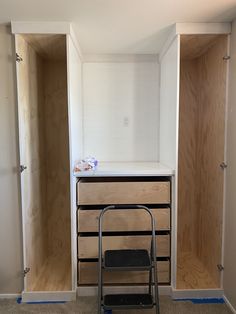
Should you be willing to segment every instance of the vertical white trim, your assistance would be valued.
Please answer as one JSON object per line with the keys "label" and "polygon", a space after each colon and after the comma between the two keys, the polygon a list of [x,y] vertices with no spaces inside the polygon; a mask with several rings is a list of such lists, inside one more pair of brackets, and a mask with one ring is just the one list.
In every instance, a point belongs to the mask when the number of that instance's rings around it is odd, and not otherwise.
{"label": "vertical white trim", "polygon": [[175,272],[174,270],[175,278],[173,287],[176,288],[177,274],[177,251],[178,245],[177,241],[178,223],[178,156],[179,136],[179,103],[180,83],[180,35],[177,35],[177,41],[178,45],[177,50],[177,84],[176,105],[176,155],[175,176],[175,191],[174,189],[175,197],[175,204],[174,217],[175,233],[174,240],[174,244],[175,252],[174,250],[175,262]]}
{"label": "vertical white trim", "polygon": [[[230,61],[225,61],[227,62],[226,79],[226,85],[225,112],[225,126],[224,143],[225,141],[224,150],[224,160],[227,165],[227,139],[228,119],[229,99],[229,79]],[[226,188],[227,190],[226,181],[226,177],[227,167],[224,171],[223,188],[223,203],[222,224],[222,252],[221,263],[224,267],[224,263],[225,257],[224,259],[225,245],[225,229],[226,209]],[[230,35],[228,35],[227,50],[227,54],[230,55]],[[223,288],[223,280],[224,272],[221,272],[221,288]]]}
{"label": "vertical white trim", "polygon": [[[27,265],[26,244],[26,236],[25,225],[26,227],[25,211],[23,202],[22,187],[23,183],[22,182],[22,176],[20,172],[20,178],[19,182],[20,186],[19,192],[20,196],[20,207],[21,211],[22,227],[22,239],[23,259],[23,266],[22,273],[24,270],[28,265]],[[16,61],[15,63],[16,83],[16,93],[17,109],[17,113],[18,133],[19,160],[19,164],[18,166],[23,163],[22,159],[21,138],[21,129],[20,112],[19,108],[20,104],[19,93],[19,72],[18,67]],[[14,37],[14,51],[16,54],[17,50],[17,34],[15,34]],[[23,290],[27,290],[27,283],[26,276],[24,276],[23,283]],[[13,59],[15,59],[15,55],[13,55]]]}

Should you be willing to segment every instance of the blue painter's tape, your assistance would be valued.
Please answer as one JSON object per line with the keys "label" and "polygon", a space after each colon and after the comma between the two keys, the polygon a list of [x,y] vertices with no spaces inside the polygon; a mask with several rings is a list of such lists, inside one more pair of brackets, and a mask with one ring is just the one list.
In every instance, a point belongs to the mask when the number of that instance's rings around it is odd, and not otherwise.
{"label": "blue painter's tape", "polygon": [[196,298],[198,299],[194,298],[189,298],[185,299],[176,299],[173,301],[189,301],[193,303],[194,304],[224,304],[225,302],[223,298]]}
{"label": "blue painter's tape", "polygon": [[20,298],[19,296],[16,300],[18,304],[21,304],[22,300],[21,296]]}

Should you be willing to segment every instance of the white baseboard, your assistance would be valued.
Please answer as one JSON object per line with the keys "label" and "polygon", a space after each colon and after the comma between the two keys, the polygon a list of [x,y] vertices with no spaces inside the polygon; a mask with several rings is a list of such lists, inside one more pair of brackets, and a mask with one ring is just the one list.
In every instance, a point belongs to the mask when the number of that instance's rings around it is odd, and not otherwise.
{"label": "white baseboard", "polygon": [[58,291],[54,292],[50,291],[40,292],[36,291],[38,292],[22,292],[22,302],[35,302],[60,301],[72,301],[76,300],[76,291]]}
{"label": "white baseboard", "polygon": [[0,299],[15,299],[22,296],[20,295],[22,294],[0,294]]}
{"label": "white baseboard", "polygon": [[[103,289],[105,294],[120,293],[142,293],[146,291],[147,291],[147,287],[141,286],[105,286]],[[77,295],[80,296],[97,296],[97,287],[95,286],[85,286],[83,287],[77,287]],[[172,294],[172,290],[171,286],[159,286],[159,294],[162,295],[167,295],[171,296]]]}
{"label": "white baseboard", "polygon": [[226,304],[230,309],[232,312],[232,313],[236,314],[236,310],[232,305],[225,295],[223,297]]}
{"label": "white baseboard", "polygon": [[194,298],[222,298],[223,296],[223,290],[221,289],[198,289],[200,290],[194,289],[184,290],[176,289],[172,289],[172,298],[175,299]]}

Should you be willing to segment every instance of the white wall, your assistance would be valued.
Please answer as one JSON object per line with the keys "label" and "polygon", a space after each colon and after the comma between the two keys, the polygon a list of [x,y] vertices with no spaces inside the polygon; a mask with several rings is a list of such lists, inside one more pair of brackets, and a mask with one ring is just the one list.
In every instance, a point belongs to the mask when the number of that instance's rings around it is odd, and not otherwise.
{"label": "white wall", "polygon": [[159,71],[158,62],[150,62],[85,63],[83,66],[83,83],[84,117],[84,156],[93,155],[101,161],[157,161],[159,158],[159,89]]}
{"label": "white wall", "polygon": [[0,25],[0,115],[0,294],[15,293],[21,292],[23,286],[22,273],[23,268],[22,264],[21,231],[20,227],[21,223],[21,214],[20,210],[17,159],[17,134],[16,103],[14,71],[15,58],[13,52],[13,46],[12,37],[10,33],[10,29],[3,25]]}
{"label": "white wall", "polygon": [[236,311],[236,246],[235,242],[236,238],[236,87],[235,89],[236,83],[236,19],[233,24],[231,39],[230,65],[229,88],[229,101],[228,118],[227,141],[227,162],[228,166],[226,176],[226,210],[225,233],[224,269],[224,276],[223,287],[225,291],[225,295]]}

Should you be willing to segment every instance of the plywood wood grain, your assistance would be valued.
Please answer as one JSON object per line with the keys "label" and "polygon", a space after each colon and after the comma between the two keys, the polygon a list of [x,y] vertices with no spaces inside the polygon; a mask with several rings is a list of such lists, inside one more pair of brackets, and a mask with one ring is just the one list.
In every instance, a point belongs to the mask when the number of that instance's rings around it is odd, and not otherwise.
{"label": "plywood wood grain", "polygon": [[200,261],[194,254],[190,253],[182,253],[178,255],[177,280],[177,289],[215,289],[219,287],[214,281],[210,273],[205,266],[203,262]]}
{"label": "plywood wood grain", "polygon": [[[214,286],[220,288],[220,273],[217,268],[217,264],[221,264],[222,244],[223,186],[223,179],[224,175],[220,165],[224,158],[225,116],[226,74],[226,62],[222,59],[227,53],[227,36],[219,36],[213,42],[198,58],[190,60],[181,60],[180,118],[179,137],[179,176],[178,199],[178,252],[177,285],[183,274],[191,272],[187,259],[182,257],[182,252],[187,252],[198,260],[204,266],[204,270],[210,277],[208,289]],[[206,288],[208,280],[204,283],[199,272],[199,281],[195,286],[199,288]],[[198,279],[198,272],[194,272],[196,277],[193,281]],[[178,266],[181,260],[181,267]]]}
{"label": "plywood wood grain", "polygon": [[219,38],[226,35],[211,34],[207,34],[209,35],[181,35],[180,40],[180,45],[181,59],[188,60],[195,59],[201,56],[208,51],[209,48],[214,45],[214,44],[217,40]]}
{"label": "plywood wood grain", "polygon": [[43,100],[42,85],[43,87],[42,66],[42,60],[36,53],[27,43],[21,35],[16,36],[16,51],[22,57],[23,61],[17,64],[18,102],[20,149],[20,162],[28,168],[21,174],[21,192],[22,200],[23,220],[25,267],[29,267],[31,271],[26,278],[26,290],[29,291],[38,275],[45,259],[47,254],[47,236],[45,202],[46,200],[46,188],[45,165],[44,152],[45,154],[43,139],[41,135],[44,129],[43,122],[43,114],[42,110]]}
{"label": "plywood wood grain", "polygon": [[80,181],[77,186],[78,196],[78,203],[82,205],[89,204],[141,204],[170,203],[170,182],[93,182],[95,183],[87,182],[82,182]]}
{"label": "plywood wood grain", "polygon": [[200,197],[198,206],[198,230],[197,255],[203,263],[215,282],[220,286],[220,273],[217,268],[217,264],[221,264],[222,244],[222,230],[223,208],[223,189],[224,173],[220,167],[221,162],[224,161],[225,116],[226,90],[226,71],[227,63],[222,59],[227,53],[227,36],[223,36],[198,60],[199,74],[199,118],[198,158],[198,172],[197,181]]}
{"label": "plywood wood grain", "polygon": [[[124,272],[126,273],[118,272],[104,272],[104,284],[141,284],[149,282],[149,273],[146,271],[138,271],[136,272]],[[98,276],[98,262],[79,262],[78,265],[79,272],[78,277],[78,284],[80,285],[93,284],[97,284]],[[157,261],[158,277],[158,283],[168,283],[170,279],[170,275],[169,271],[170,269],[170,265],[169,261]]]}
{"label": "plywood wood grain", "polygon": [[[104,215],[103,220],[103,231],[146,231],[151,230],[151,223],[149,214],[143,210],[121,210],[109,211]],[[101,210],[78,210],[78,232],[98,232],[98,221]],[[155,219],[156,230],[170,230],[170,208],[156,208],[151,210]]]}
{"label": "plywood wood grain", "polygon": [[[150,251],[151,240],[151,236],[104,236],[103,239],[103,250],[114,249],[146,249]],[[98,237],[78,237],[78,254],[79,258],[98,258]],[[170,256],[170,240],[169,235],[159,235],[156,237],[157,257],[163,256],[167,257]]]}
{"label": "plywood wood grain", "polygon": [[63,254],[65,255],[50,256],[46,258],[43,265],[41,268],[39,273],[32,286],[32,291],[69,291],[72,289],[71,282],[71,262],[69,254]]}

